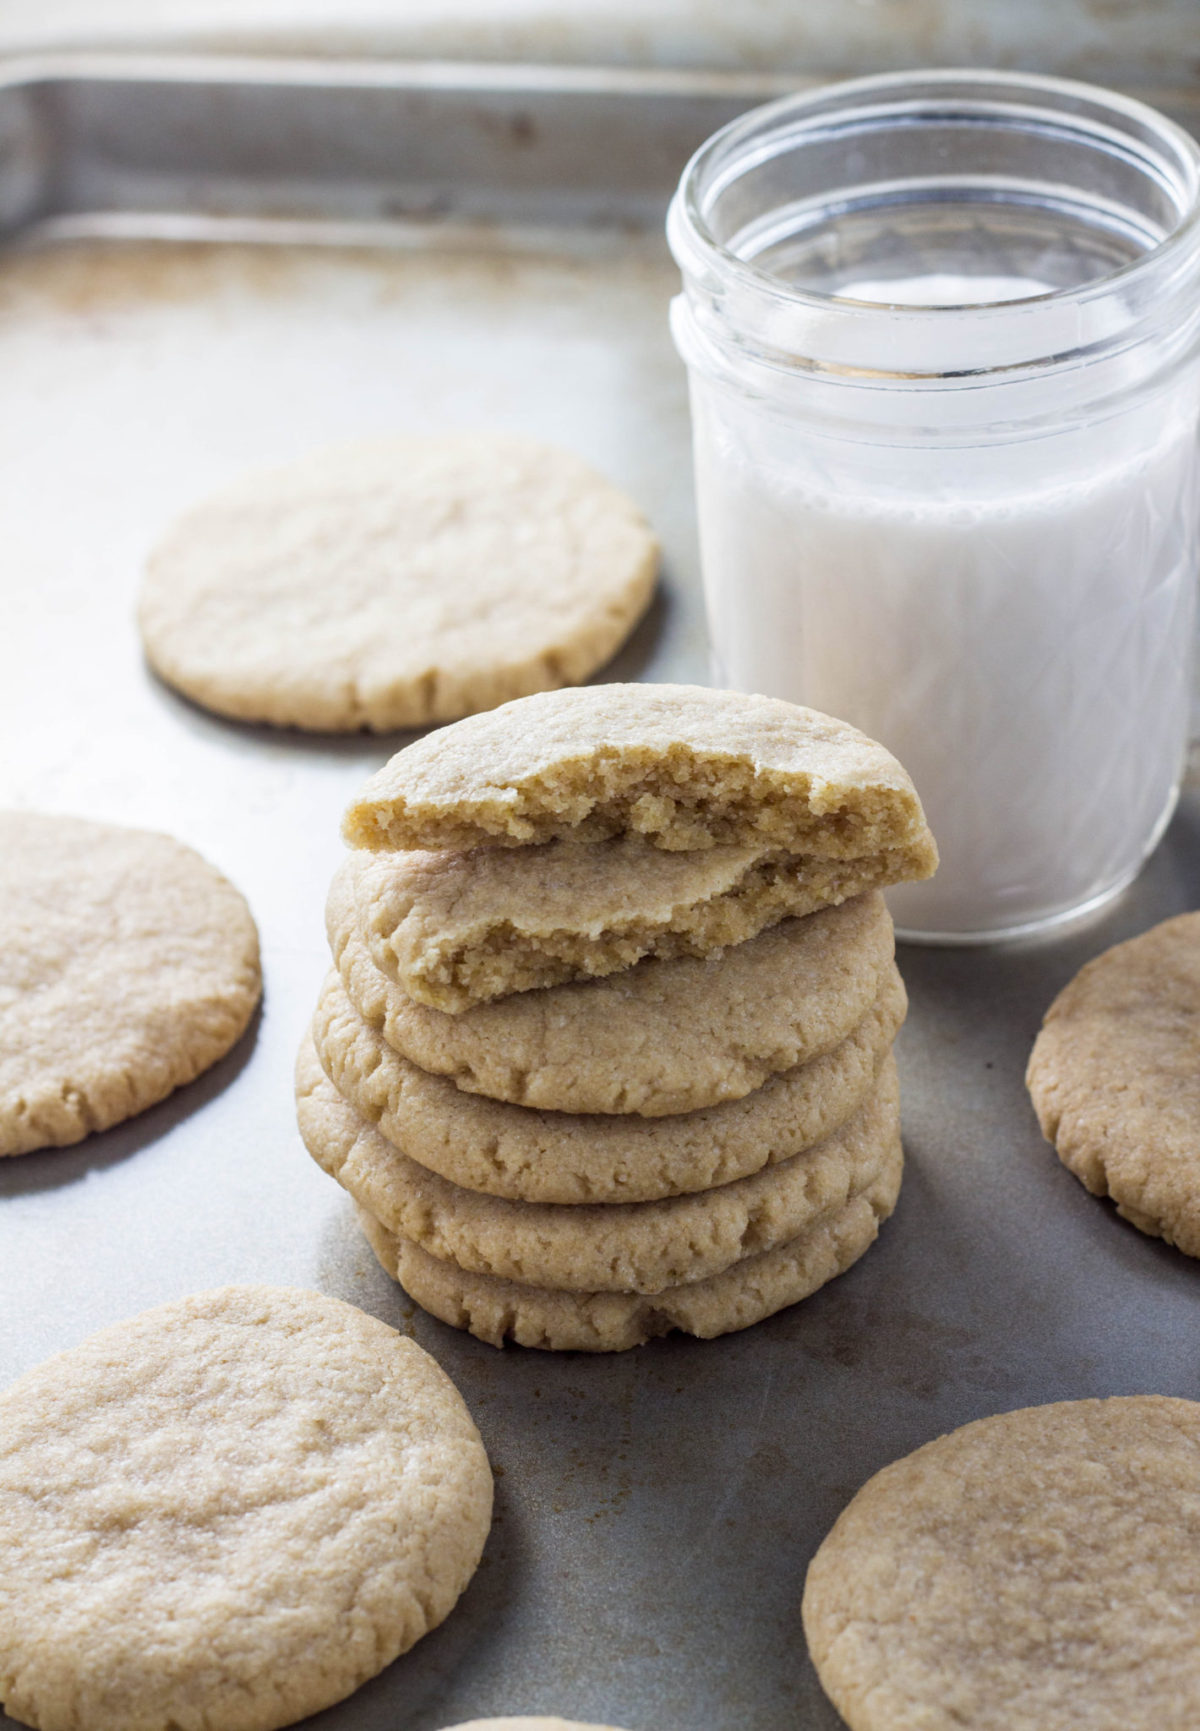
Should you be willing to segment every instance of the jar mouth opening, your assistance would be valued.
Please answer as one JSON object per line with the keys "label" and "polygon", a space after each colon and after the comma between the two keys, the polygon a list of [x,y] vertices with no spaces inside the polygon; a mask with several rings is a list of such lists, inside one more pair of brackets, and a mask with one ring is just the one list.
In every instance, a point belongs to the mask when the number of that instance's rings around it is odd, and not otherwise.
{"label": "jar mouth opening", "polygon": [[[902,376],[946,377],[1043,363],[1129,339],[1184,272],[1191,283],[1200,249],[1200,147],[1179,127],[1140,101],[1088,85],[1046,76],[948,71],[879,74],[783,98],[732,121],[703,144],[685,168],[668,220],[668,237],[692,301],[709,295],[736,324],[759,327],[760,345],[782,364],[848,367]],[[855,353],[856,333],[884,325],[903,351],[898,368]],[[967,329],[992,335],[975,358],[966,339],[934,365],[920,350]],[[963,258],[974,234],[983,252]]]}

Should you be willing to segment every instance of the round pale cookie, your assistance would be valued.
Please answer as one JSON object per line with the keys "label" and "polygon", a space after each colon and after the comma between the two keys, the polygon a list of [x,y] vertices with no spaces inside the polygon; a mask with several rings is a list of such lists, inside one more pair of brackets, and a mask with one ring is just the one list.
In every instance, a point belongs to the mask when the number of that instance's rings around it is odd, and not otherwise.
{"label": "round pale cookie", "polygon": [[645,957],[707,956],[743,942],[786,918],[802,916],[903,877],[904,853],[885,853],[850,862],[774,853],[743,846],[668,853],[636,834],[592,844],[552,843],[528,847],[381,853],[354,850],[339,869],[357,908],[358,926],[376,966],[414,1000],[452,1014],[512,993],[619,972]]}
{"label": "round pale cookie", "polygon": [[903,1161],[898,1146],[873,1184],[791,1243],[742,1260],[709,1279],[669,1288],[654,1296],[605,1292],[573,1292],[533,1286],[459,1269],[456,1265],[433,1257],[412,1242],[389,1232],[360,1206],[360,1222],[381,1265],[422,1307],[441,1320],[498,1347],[508,1338],[521,1345],[551,1350],[622,1351],[677,1329],[706,1339],[745,1328],[806,1297],[846,1269],[869,1248],[896,1203]]}
{"label": "round pale cookie", "polygon": [[317,1293],[250,1285],[198,1294],[109,1328],[36,1368],[0,1395],[0,1696],[8,1713],[42,1731],[272,1731],[344,1698],[447,1616],[476,1568],[491,1521],[492,1480],[482,1443],[458,1392],[426,1352],[369,1315]]}
{"label": "round pale cookie", "polygon": [[1200,1721],[1200,1405],[1184,1400],[1142,1396],[1052,1404],[979,1420],[938,1439],[874,1475],[844,1511],[810,1565],[803,1602],[804,1627],[821,1682],[853,1731],[1149,1731],[1192,1731]]}
{"label": "round pale cookie", "polygon": [[348,810],[342,828],[350,845],[371,848],[471,848],[481,844],[517,845],[567,838],[586,842],[632,831],[671,851],[721,844],[767,846],[831,858],[856,859],[884,850],[909,850],[908,877],[930,876],[937,864],[936,850],[911,780],[891,753],[842,721],[780,700],[700,687],[659,684],[612,684],[528,698],[428,736],[398,753],[374,776]]}
{"label": "round pale cookie", "polygon": [[555,1716],[506,1716],[472,1721],[448,1728],[448,1731],[616,1731],[613,1727],[565,1720]]}
{"label": "round pale cookie", "polygon": [[895,965],[886,972],[880,994],[853,1032],[829,1053],[768,1079],[761,1088],[740,1099],[691,1113],[660,1118],[538,1111],[463,1092],[446,1078],[429,1075],[395,1052],[354,1010],[335,971],[328,976],[313,1019],[312,1036],[322,1065],[338,1092],[392,1147],[458,1186],[517,1201],[554,1204],[633,1203],[700,1191],[736,1181],[812,1146],[838,1129],[868,1097],[903,1020],[908,1002]]}
{"label": "round pale cookie", "polygon": [[1190,1255],[1200,1257],[1200,913],[1189,913],[1164,922],[1136,938],[1111,948],[1085,966],[1050,1005],[1029,1062],[1026,1079],[1042,1130],[1065,1164],[1093,1194],[1111,1196],[1121,1214],[1145,1233],[1162,1237]]}
{"label": "round pale cookie", "polygon": [[714,958],[647,959],[620,974],[513,995],[452,1016],[416,1003],[376,968],[357,927],[353,901],[330,892],[328,930],[333,955],[348,996],[360,1015],[398,1052],[429,1073],[450,1076],[460,1089],[515,1104],[566,1112],[637,1113],[648,1118],[693,1111],[747,1095],[772,1075],[829,1052],[850,1034],[878,996],[895,954],[892,921],[878,891],[796,920],[788,920]]}
{"label": "round pale cookie", "polygon": [[219,1060],[243,1034],[261,994],[258,938],[253,919],[240,892],[190,848],[164,835],[43,814],[0,812],[0,1156],[73,1143],[151,1106]]}
{"label": "round pale cookie", "polygon": [[297,1101],[300,1132],[311,1156],[388,1229],[464,1269],[534,1285],[570,1290],[657,1293],[668,1287],[709,1277],[741,1259],[786,1243],[844,1204],[875,1177],[899,1142],[899,1091],[894,1059],[887,1058],[875,1089],[849,1121],[818,1145],[750,1176],[712,1190],[660,1201],[566,1206],[503,1200],[454,1185],[404,1156],[361,1119],[324,1076],[311,1042],[304,1042],[297,1065]]}
{"label": "round pale cookie", "polygon": [[477,434],[452,437],[395,438],[340,447],[243,479],[179,519],[150,557],[138,615],[148,660],[164,679],[209,709],[241,718],[325,730],[392,729],[442,721],[585,678],[613,655],[649,602],[657,565],[657,543],[634,505],[575,456],[516,434]]}

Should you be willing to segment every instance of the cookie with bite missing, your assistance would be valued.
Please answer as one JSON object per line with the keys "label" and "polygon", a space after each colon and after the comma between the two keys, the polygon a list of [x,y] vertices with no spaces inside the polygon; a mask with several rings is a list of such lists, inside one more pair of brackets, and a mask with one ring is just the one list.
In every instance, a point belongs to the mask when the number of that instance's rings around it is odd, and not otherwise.
{"label": "cookie with bite missing", "polygon": [[359,1015],[397,1051],[425,1071],[451,1077],[459,1088],[510,1103],[573,1113],[635,1113],[651,1117],[690,1112],[749,1094],[773,1075],[833,1050],[861,1022],[893,965],[894,931],[882,895],[875,891],[800,919],[788,920],[713,958],[646,959],[619,974],[509,996],[453,1016],[416,1003],[375,966],[361,934],[354,899],[334,884],[327,908],[329,942],[347,994]]}
{"label": "cookie with bite missing", "polygon": [[718,954],[789,918],[799,917],[901,879],[912,868],[911,854],[900,848],[849,861],[777,852],[752,845],[670,852],[635,834],[590,844],[553,842],[531,847],[376,853],[355,849],[339,869],[335,898],[350,894],[374,964],[416,1002],[453,1014],[513,993],[620,972],[649,955],[663,960]]}
{"label": "cookie with bite missing", "polygon": [[522,845],[560,839],[588,842],[628,833],[642,836],[668,851],[750,845],[850,862],[885,852],[906,855],[905,878],[927,877],[936,869],[937,853],[911,780],[892,754],[846,723],[782,700],[700,687],[660,684],[612,684],[534,696],[438,731],[399,752],[375,775],[347,810],[342,830],[349,845],[374,849],[431,849]]}

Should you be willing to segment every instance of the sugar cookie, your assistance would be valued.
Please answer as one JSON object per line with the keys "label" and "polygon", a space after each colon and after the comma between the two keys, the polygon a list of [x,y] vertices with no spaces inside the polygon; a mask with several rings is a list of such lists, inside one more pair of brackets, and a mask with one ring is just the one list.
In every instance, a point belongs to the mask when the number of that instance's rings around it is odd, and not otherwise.
{"label": "sugar cookie", "polygon": [[851,1266],[874,1242],[881,1222],[891,1214],[899,1191],[902,1163],[898,1148],[888,1159],[882,1174],[842,1209],[790,1243],[738,1262],[708,1280],[672,1287],[654,1296],[553,1290],[461,1270],[452,1263],[434,1258],[410,1241],[390,1233],[360,1207],[362,1226],[383,1267],[421,1306],[444,1321],[499,1347],[508,1338],[521,1345],[553,1350],[620,1351],[677,1329],[706,1339],[745,1328],[806,1297]]}
{"label": "sugar cookie", "polygon": [[981,1419],[932,1442],[869,1479],[842,1514],[810,1565],[803,1603],[804,1627],[821,1682],[852,1731],[1193,1731],[1200,1718],[1200,1404],[1177,1399],[1137,1396],[1059,1403]]}
{"label": "sugar cookie", "polygon": [[341,1700],[446,1617],[476,1568],[491,1519],[491,1476],[479,1435],[452,1383],[424,1351],[377,1320],[319,1293],[251,1286],[222,1288],[172,1303],[105,1330],[28,1373],[0,1396],[0,1696],[9,1714],[44,1731],[272,1731]]}
{"label": "sugar cookie", "polygon": [[786,1243],[844,1205],[873,1180],[899,1145],[899,1092],[894,1059],[886,1059],[875,1088],[851,1118],[822,1143],[745,1178],[703,1192],[652,1202],[563,1206],[504,1200],[449,1183],[394,1149],[352,1110],[324,1076],[311,1045],[302,1049],[297,1068],[298,1118],[307,1150],[385,1227],[464,1269],[529,1284],[567,1290],[659,1293],[668,1287],[707,1278],[743,1259]]}
{"label": "sugar cookie", "polygon": [[786,921],[714,958],[647,959],[619,974],[505,997],[453,1017],[414,1002],[376,968],[358,929],[353,901],[337,895],[335,885],[328,904],[330,945],[348,996],[358,1012],[393,1048],[429,1073],[449,1075],[461,1089],[511,1103],[559,1111],[626,1113],[659,1116],[693,1111],[746,1095],[777,1073],[830,1051],[851,1033],[877,998],[894,958],[894,932],[882,895],[876,891],[805,917]]}
{"label": "sugar cookie", "polygon": [[903,849],[846,862],[735,846],[670,853],[633,834],[590,845],[551,843],[533,847],[376,853],[355,849],[338,870],[357,908],[359,928],[376,966],[416,1001],[452,1014],[512,993],[619,972],[648,955],[665,960],[683,956],[707,956],[743,942],[786,918],[802,916],[903,877],[911,861]]}
{"label": "sugar cookie", "polygon": [[543,694],[429,735],[392,757],[347,811],[343,832],[350,845],[371,848],[469,848],[482,844],[517,845],[563,838],[586,842],[631,831],[671,851],[731,844],[765,846],[832,859],[858,860],[883,850],[909,852],[907,878],[931,876],[938,855],[907,772],[884,748],[842,721],[780,700],[700,687],[660,684],[607,684],[581,690]]}
{"label": "sugar cookie", "polygon": [[1026,1079],[1043,1132],[1066,1166],[1095,1194],[1111,1196],[1120,1213],[1145,1232],[1162,1237],[1190,1255],[1200,1257],[1200,913],[1189,913],[1169,920],[1093,959],[1061,992],[1048,1011],[1030,1059]]}
{"label": "sugar cookie", "polygon": [[649,602],[657,564],[656,541],[634,505],[575,456],[515,434],[381,439],[315,453],[282,468],[246,477],[193,509],[170,529],[149,560],[138,613],[147,657],[165,680],[211,710],[246,719],[325,730],[392,729],[442,721],[585,678],[613,655]]}
{"label": "sugar cookie", "polygon": [[244,898],[193,850],[167,836],[58,816],[0,812],[0,1155],[70,1144],[142,1111],[217,1062],[243,1034],[262,991],[257,932]]}
{"label": "sugar cookie", "polygon": [[[335,971],[326,979],[311,1027],[323,1068],[357,1114],[406,1155],[457,1185],[520,1201],[564,1204],[650,1201],[731,1182],[795,1154],[832,1133],[859,1107],[873,1086],[905,1014],[907,999],[894,964],[885,974],[880,994],[845,1040],[820,1057],[780,1073],[740,1099],[683,1115],[647,1118],[634,1114],[578,1114],[525,1108],[465,1092],[449,1078],[428,1074],[394,1051],[354,1010]],[[318,1079],[310,1071],[302,1096]]]}

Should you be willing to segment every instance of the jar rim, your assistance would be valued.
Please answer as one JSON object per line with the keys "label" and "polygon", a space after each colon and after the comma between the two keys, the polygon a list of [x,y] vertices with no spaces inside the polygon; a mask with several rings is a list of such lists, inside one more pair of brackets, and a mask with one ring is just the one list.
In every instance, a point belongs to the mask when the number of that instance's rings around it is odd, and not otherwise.
{"label": "jar rim", "polygon": [[[1200,144],[1177,124],[1138,99],[1083,82],[1023,72],[936,69],[881,73],[786,95],[735,118],[709,137],[687,162],[668,215],[668,241],[688,287],[709,285],[728,307],[731,299],[803,315],[805,324],[828,336],[833,321],[853,348],[853,330],[883,319],[897,336],[925,328],[945,333],[953,319],[975,331],[1022,321],[1021,354],[978,367],[952,367],[922,374],[932,380],[998,371],[1081,355],[1091,345],[1032,341],[1031,317],[1088,311],[1120,294],[1142,301],[1183,271],[1194,275],[1200,263]],[[1023,97],[1026,121],[1051,111],[1063,130],[1098,144],[1106,130],[1138,157],[1143,171],[1168,193],[1179,220],[1140,255],[1083,282],[1015,299],[932,305],[857,299],[791,283],[725,245],[711,229],[705,213],[721,189],[785,148],[779,141],[789,136],[803,149],[803,122],[816,140],[821,123],[848,125],[855,119],[946,118],[951,98],[959,116],[997,114],[997,104],[1008,103],[1014,127],[1021,124]],[[776,364],[855,368],[853,353],[821,355],[819,342],[811,355],[790,342],[769,346]],[[1101,347],[1111,349],[1115,332],[1109,330]],[[723,165],[725,174],[706,183]]]}

